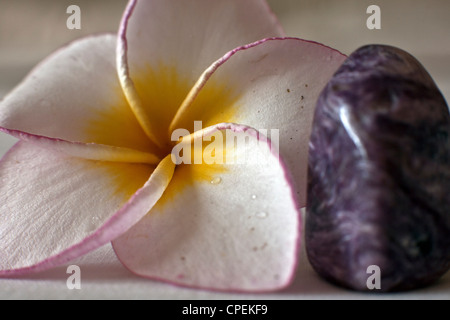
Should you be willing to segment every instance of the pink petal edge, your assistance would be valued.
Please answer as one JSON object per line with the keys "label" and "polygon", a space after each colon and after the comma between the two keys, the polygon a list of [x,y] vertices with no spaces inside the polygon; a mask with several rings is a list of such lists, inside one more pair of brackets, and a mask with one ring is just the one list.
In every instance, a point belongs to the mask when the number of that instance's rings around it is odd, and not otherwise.
{"label": "pink petal edge", "polygon": [[[64,264],[72,260],[88,253],[110,242],[125,232],[142,218],[146,214],[162,195],[173,174],[168,177],[164,188],[153,188],[152,182],[161,178],[155,174],[159,167],[158,167],[143,187],[136,192],[123,207],[112,216],[98,229],[79,243],[68,248],[56,255],[50,257],[32,266],[10,270],[0,270],[0,278],[12,278],[42,271]],[[0,163],[21,144],[20,140],[0,159]],[[164,163],[172,163],[170,159]],[[154,194],[153,189],[159,191]]]}
{"label": "pink petal edge", "polygon": [[20,140],[37,144],[45,148],[64,153],[64,154],[81,158],[88,160],[113,161],[118,161],[122,162],[135,163],[158,164],[160,160],[158,157],[152,154],[132,149],[94,143],[88,143],[68,141],[61,139],[42,136],[29,133],[18,130],[13,130],[1,127],[0,126],[0,131],[10,135]]}

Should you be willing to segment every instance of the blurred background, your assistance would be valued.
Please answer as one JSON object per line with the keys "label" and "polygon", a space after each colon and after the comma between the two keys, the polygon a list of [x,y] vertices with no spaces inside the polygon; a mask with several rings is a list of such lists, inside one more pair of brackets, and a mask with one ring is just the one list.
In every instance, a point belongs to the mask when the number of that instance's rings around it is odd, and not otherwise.
{"label": "blurred background", "polygon": [[[450,79],[450,0],[385,0],[381,1],[359,0],[268,0],[269,4],[278,16],[288,35],[318,41],[335,48],[347,55],[362,45],[370,43],[381,43],[395,45],[410,52],[422,61],[436,80],[442,83],[448,97],[450,93],[447,89]],[[21,80],[34,65],[60,46],[72,40],[89,34],[101,32],[116,32],[123,10],[126,5],[127,0],[0,0],[0,98]],[[67,15],[66,10],[71,3],[81,7],[81,30],[67,30],[66,25]],[[381,30],[368,30],[365,22],[370,15],[365,12],[370,4],[377,4],[381,9]]]}
{"label": "blurred background", "polygon": [[[448,100],[450,96],[450,0],[383,0],[379,1],[361,0],[267,0],[286,30],[287,35],[312,40],[326,44],[348,54],[364,44],[379,43],[394,45],[409,51],[421,61],[431,74]],[[75,39],[89,34],[103,32],[116,32],[123,10],[126,6],[127,0],[0,0],[0,99],[22,80],[31,68],[57,48]],[[381,9],[381,30],[370,30],[365,26],[369,16],[366,12],[368,5],[377,4]],[[81,8],[81,30],[68,30],[65,22],[69,16],[66,12],[67,7],[74,4]],[[0,142],[0,153],[2,149],[4,144]],[[0,139],[7,139],[0,135]]]}

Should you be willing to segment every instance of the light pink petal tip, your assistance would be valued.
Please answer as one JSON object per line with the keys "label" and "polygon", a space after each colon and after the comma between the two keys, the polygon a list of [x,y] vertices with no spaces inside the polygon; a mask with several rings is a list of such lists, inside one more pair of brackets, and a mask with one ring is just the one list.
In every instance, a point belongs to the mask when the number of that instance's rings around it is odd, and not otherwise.
{"label": "light pink petal tip", "polygon": [[163,193],[172,176],[174,167],[170,159],[164,161],[156,168],[147,165],[129,164],[83,160],[45,149],[27,142],[19,142],[7,153],[0,163],[0,207],[0,276],[12,276],[44,270],[61,264],[80,256],[109,242],[127,230],[146,214]]}
{"label": "light pink petal tip", "polygon": [[[224,136],[231,133],[237,139],[248,139],[248,145],[244,148],[239,144],[236,150],[237,161],[233,163],[206,165],[180,165],[176,170],[170,185],[158,204],[140,221],[127,232],[112,242],[114,249],[121,262],[136,275],[184,286],[223,291],[262,292],[280,289],[288,285],[292,280],[298,256],[300,217],[287,175],[276,151],[270,147],[270,141],[252,129],[244,126],[228,124],[220,124],[195,135],[194,140],[215,136],[219,132]],[[242,164],[239,159],[244,153],[247,158]]]}

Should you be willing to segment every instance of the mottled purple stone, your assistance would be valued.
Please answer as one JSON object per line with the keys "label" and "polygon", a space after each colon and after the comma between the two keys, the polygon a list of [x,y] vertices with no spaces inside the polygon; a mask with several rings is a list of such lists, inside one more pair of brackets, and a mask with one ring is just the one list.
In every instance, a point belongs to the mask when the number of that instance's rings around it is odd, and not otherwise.
{"label": "mottled purple stone", "polygon": [[307,209],[305,233],[308,258],[316,272],[333,283],[356,290],[368,291],[367,280],[373,274],[366,271],[370,265],[377,265],[381,272],[381,291],[402,291],[429,285],[441,277],[450,268],[450,114],[445,100],[429,74],[417,60],[409,54],[397,48],[379,45],[369,45],[361,48],[349,56],[324,89],[318,101],[310,143]]}

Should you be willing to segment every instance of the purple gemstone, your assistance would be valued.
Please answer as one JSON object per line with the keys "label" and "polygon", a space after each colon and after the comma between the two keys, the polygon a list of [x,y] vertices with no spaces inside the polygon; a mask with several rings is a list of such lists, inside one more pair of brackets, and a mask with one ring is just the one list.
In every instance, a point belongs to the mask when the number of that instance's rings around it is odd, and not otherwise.
{"label": "purple gemstone", "polygon": [[379,266],[381,291],[401,291],[425,286],[437,281],[450,267],[450,113],[444,98],[431,77],[420,63],[409,54],[397,48],[380,45],[369,45],[359,49],[349,56],[327,85],[319,97],[310,141],[308,177],[308,189],[306,225],[306,246],[308,257],[314,269],[326,279],[336,284],[356,290],[366,291],[372,289],[368,285],[371,275],[368,271],[369,266]]}

